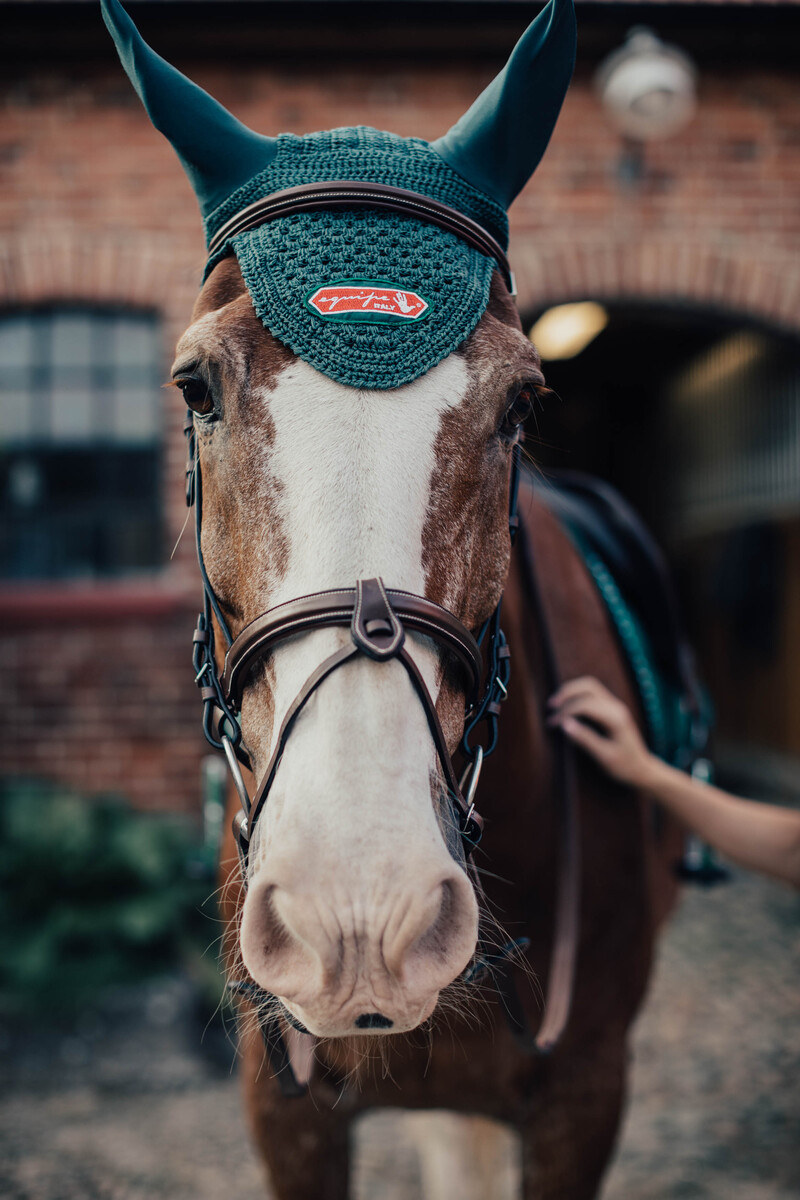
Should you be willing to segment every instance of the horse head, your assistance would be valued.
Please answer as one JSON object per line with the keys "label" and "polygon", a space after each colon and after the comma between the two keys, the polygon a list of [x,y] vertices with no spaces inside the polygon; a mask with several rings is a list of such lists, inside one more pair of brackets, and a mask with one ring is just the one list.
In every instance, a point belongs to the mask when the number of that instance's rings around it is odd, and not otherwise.
{"label": "horse head", "polygon": [[190,411],[199,544],[209,606],[196,638],[212,739],[252,769],[259,788],[239,825],[247,887],[240,924],[241,955],[251,977],[311,1033],[327,1037],[410,1030],[431,1016],[441,991],[463,972],[475,955],[480,915],[461,836],[471,828],[450,759],[478,702],[469,663],[476,653],[470,632],[492,627],[509,566],[509,478],[522,423],[543,380],[535,351],[522,333],[509,288],[506,208],[531,175],[545,149],[571,74],[575,43],[571,0],[552,0],[522,37],[505,68],[452,129],[433,144],[364,128],[272,138],[253,133],[147,47],[116,0],[103,0],[104,14],[125,66],[154,123],[176,148],[199,197],[211,253],[190,326],[179,341],[173,375]]}

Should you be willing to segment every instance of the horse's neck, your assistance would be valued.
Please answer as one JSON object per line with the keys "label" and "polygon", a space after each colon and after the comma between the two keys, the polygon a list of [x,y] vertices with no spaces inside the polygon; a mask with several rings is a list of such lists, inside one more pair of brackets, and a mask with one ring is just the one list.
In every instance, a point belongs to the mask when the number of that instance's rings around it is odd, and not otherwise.
{"label": "horse's neck", "polygon": [[520,890],[519,881],[536,879],[545,888],[550,878],[555,840],[554,806],[555,785],[552,739],[544,724],[546,701],[549,693],[542,634],[533,618],[524,585],[517,548],[514,554],[503,600],[503,625],[511,652],[511,676],[508,699],[504,702],[500,719],[498,744],[494,755],[486,761],[477,804],[487,822],[482,847],[492,878],[486,880],[486,892],[502,914],[504,923],[523,918],[531,899]]}
{"label": "horse's neck", "polygon": [[[545,896],[552,886],[557,855],[556,831],[560,798],[554,751],[554,734],[545,727],[547,697],[559,682],[585,673],[597,676],[632,705],[636,704],[608,617],[586,568],[562,528],[526,487],[520,492],[520,507],[528,548],[528,569],[523,569],[521,545],[515,549],[504,600],[503,622],[512,653],[509,697],[503,707],[497,752],[486,764],[478,805],[487,821],[485,847],[492,871],[512,882],[509,886],[488,884],[487,891],[505,911],[528,910],[534,899],[529,888]],[[540,607],[531,602],[531,564],[541,602]],[[554,658],[555,673],[547,658]]]}

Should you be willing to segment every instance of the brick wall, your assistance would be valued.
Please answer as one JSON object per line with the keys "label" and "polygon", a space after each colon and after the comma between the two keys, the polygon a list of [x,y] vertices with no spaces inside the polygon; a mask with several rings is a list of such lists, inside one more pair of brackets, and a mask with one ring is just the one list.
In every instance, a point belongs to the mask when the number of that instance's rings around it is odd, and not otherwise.
{"label": "brick wall", "polygon": [[[800,78],[788,68],[751,59],[728,66],[700,61],[700,110],[684,134],[647,150],[638,182],[625,184],[618,169],[623,148],[606,123],[590,85],[593,63],[582,59],[558,129],[542,168],[513,210],[512,256],[525,312],[568,297],[642,297],[691,301],[746,312],[795,329],[800,323]],[[30,57],[6,65],[0,85],[5,107],[0,163],[0,308],[64,300],[106,301],[158,309],[164,323],[164,378],[175,341],[188,319],[203,262],[201,227],[190,187],[166,143],[152,130],[113,57],[103,42],[86,60]],[[139,805],[188,808],[197,803],[200,755],[199,706],[188,672],[188,647],[197,583],[189,535],[157,578],[138,582],[133,600],[123,590],[42,592],[0,588],[5,700],[1,770],[55,777],[90,792],[122,789]],[[459,116],[499,64],[476,57],[391,55],[382,41],[381,55],[352,61],[246,56],[227,69],[189,51],[175,54],[180,66],[254,128],[270,133],[361,123],[434,138]],[[170,549],[184,521],[182,412],[173,392],[164,392],[164,495]],[[103,615],[97,597],[107,595],[113,612]]]}
{"label": "brick wall", "polygon": [[90,594],[59,590],[43,595],[16,596],[17,608],[7,594],[0,603],[3,616],[0,655],[8,676],[3,736],[0,740],[0,775],[26,775],[57,780],[86,794],[123,794],[141,808],[194,810],[199,793],[199,757],[204,748],[199,732],[200,704],[190,671],[192,611],[182,596],[114,587]]}
{"label": "brick wall", "polygon": [[534,181],[512,211],[521,305],[541,306],[555,299],[589,295],[612,298],[636,297],[689,301],[754,315],[796,330],[800,321],[800,84],[796,72],[754,67],[725,72],[703,70],[701,63],[698,116],[682,134],[645,149],[639,182],[625,184],[619,170],[624,149],[612,134],[592,90],[590,73],[579,69],[553,143]]}

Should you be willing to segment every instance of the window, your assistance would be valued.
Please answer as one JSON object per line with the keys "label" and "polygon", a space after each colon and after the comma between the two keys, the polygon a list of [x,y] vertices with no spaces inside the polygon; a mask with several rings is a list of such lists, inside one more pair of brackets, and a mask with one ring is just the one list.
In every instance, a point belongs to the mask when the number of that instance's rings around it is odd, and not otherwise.
{"label": "window", "polygon": [[46,579],[109,576],[150,568],[160,562],[159,421],[160,328],[154,316],[134,313],[60,308],[0,315],[0,575],[8,579]]}

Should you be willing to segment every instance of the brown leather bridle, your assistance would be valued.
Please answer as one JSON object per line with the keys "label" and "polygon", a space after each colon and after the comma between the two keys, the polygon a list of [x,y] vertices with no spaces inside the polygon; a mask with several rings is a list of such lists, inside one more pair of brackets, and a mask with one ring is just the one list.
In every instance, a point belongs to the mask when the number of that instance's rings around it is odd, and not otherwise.
{"label": "brown leather bridle", "polygon": [[[187,503],[195,501],[197,554],[204,586],[204,609],[194,634],[196,680],[204,702],[204,733],[211,744],[224,752],[243,808],[234,825],[246,884],[249,848],[256,823],[263,811],[287,742],[300,712],[323,682],[339,667],[361,653],[377,661],[398,660],[404,668],[424,709],[467,856],[481,835],[482,821],[475,811],[473,798],[483,759],[496,746],[498,709],[506,694],[509,670],[508,653],[500,625],[500,604],[475,637],[452,613],[423,597],[404,592],[387,592],[381,580],[358,580],[355,589],[322,592],[291,601],[256,618],[233,640],[206,572],[201,549],[201,482],[191,413],[184,428],[190,442],[187,469]],[[430,197],[405,189],[367,181],[335,180],[297,186],[268,195],[236,213],[218,231],[209,245],[210,261],[239,234],[295,213],[313,210],[368,208],[396,212],[444,228],[495,261],[513,295],[514,281],[505,252],[492,233],[466,215]],[[254,665],[283,639],[308,630],[328,626],[350,626],[351,642],[330,655],[307,680],[283,720],[271,758],[252,800],[247,791],[238,764],[252,765],[242,742],[239,714],[243,688]],[[460,781],[457,777],[432,697],[405,643],[406,629],[428,636],[461,664],[467,675],[466,730],[462,747],[469,764]],[[508,518],[512,542],[518,525],[516,514],[518,463],[514,449]],[[222,677],[217,672],[212,612],[228,645]],[[479,692],[483,672],[480,645],[486,640],[491,667],[482,697]],[[471,735],[482,720],[489,724],[489,743],[472,746]]]}
{"label": "brown leather bridle", "polygon": [[[483,820],[475,810],[474,797],[483,760],[494,749],[500,705],[508,690],[509,655],[500,623],[501,600],[475,636],[453,613],[425,597],[404,591],[387,589],[380,578],[358,580],[354,589],[333,589],[314,593],[273,607],[250,622],[234,640],[207,573],[201,546],[202,482],[193,421],[189,410],[184,428],[190,445],[187,467],[187,503],[195,507],[196,548],[204,589],[204,606],[193,635],[195,677],[204,705],[203,729],[209,743],[224,753],[242,806],[233,824],[241,861],[243,884],[247,886],[249,851],[255,826],[264,811],[281,759],[296,721],[315,692],[338,669],[362,654],[377,662],[397,661],[402,665],[424,709],[466,860],[482,834]],[[240,763],[251,769],[251,757],[243,744],[240,717],[243,692],[257,665],[285,639],[324,627],[349,628],[350,639],[328,656],[308,677],[283,718],[270,760],[251,799],[241,774]],[[466,698],[464,751],[468,765],[459,780],[430,690],[406,645],[407,631],[429,637],[460,670]],[[509,499],[509,528],[512,541],[517,529],[518,447],[513,448]],[[212,612],[228,646],[221,675],[217,669]],[[480,722],[488,723],[489,742],[472,746],[469,736]],[[488,646],[490,668],[483,689],[484,671],[481,644]]]}
{"label": "brown leather bridle", "polygon": [[[474,636],[452,613],[422,596],[386,589],[381,578],[358,580],[355,587],[315,593],[277,606],[253,620],[233,639],[205,568],[201,544],[201,473],[191,410],[184,427],[188,442],[186,500],[195,507],[196,548],[204,589],[204,607],[193,636],[193,663],[204,706],[203,729],[209,743],[224,753],[242,806],[233,823],[246,888],[249,851],[255,826],[264,811],[287,741],[301,712],[320,686],[340,667],[362,654],[377,662],[397,661],[403,666],[424,709],[453,811],[463,853],[477,889],[481,888],[470,859],[484,825],[473,804],[482,762],[496,747],[500,707],[507,694],[511,658],[500,624],[502,599]],[[511,943],[498,954],[480,956],[463,978],[476,983],[488,974],[499,994],[512,1031],[525,1051],[547,1054],[556,1045],[568,1021],[577,955],[580,870],[577,825],[577,793],[571,748],[562,736],[557,742],[562,797],[559,874],[555,930],[544,1015],[538,1033],[533,1036],[516,990],[510,954],[528,944],[525,938]],[[513,297],[514,281],[505,253],[490,232],[458,211],[422,195],[393,187],[360,181],[333,181],[287,189],[252,204],[229,220],[212,241],[208,253],[213,257],[240,233],[283,216],[314,209],[367,207],[394,211],[439,226],[495,260]],[[243,691],[257,664],[287,637],[323,627],[349,628],[351,638],[325,659],[308,678],[283,718],[269,763],[251,799],[239,767],[253,765],[243,744],[239,714]],[[407,630],[430,637],[460,669],[466,682],[465,729],[461,747],[468,766],[458,779],[433,700],[406,643]],[[297,1080],[275,1011],[259,1021],[270,1061],[284,1096],[302,1095],[306,1087]],[[522,561],[523,577],[541,629],[550,686],[561,681],[535,570],[528,533],[524,533]],[[509,494],[509,531],[512,545],[518,532],[519,443],[513,448]],[[268,995],[252,981],[238,980],[228,986],[257,1005]],[[214,642],[214,618],[228,646],[222,676],[218,673]],[[486,744],[472,741],[478,727],[486,723]],[[305,1034],[286,1010],[286,1021]]]}

